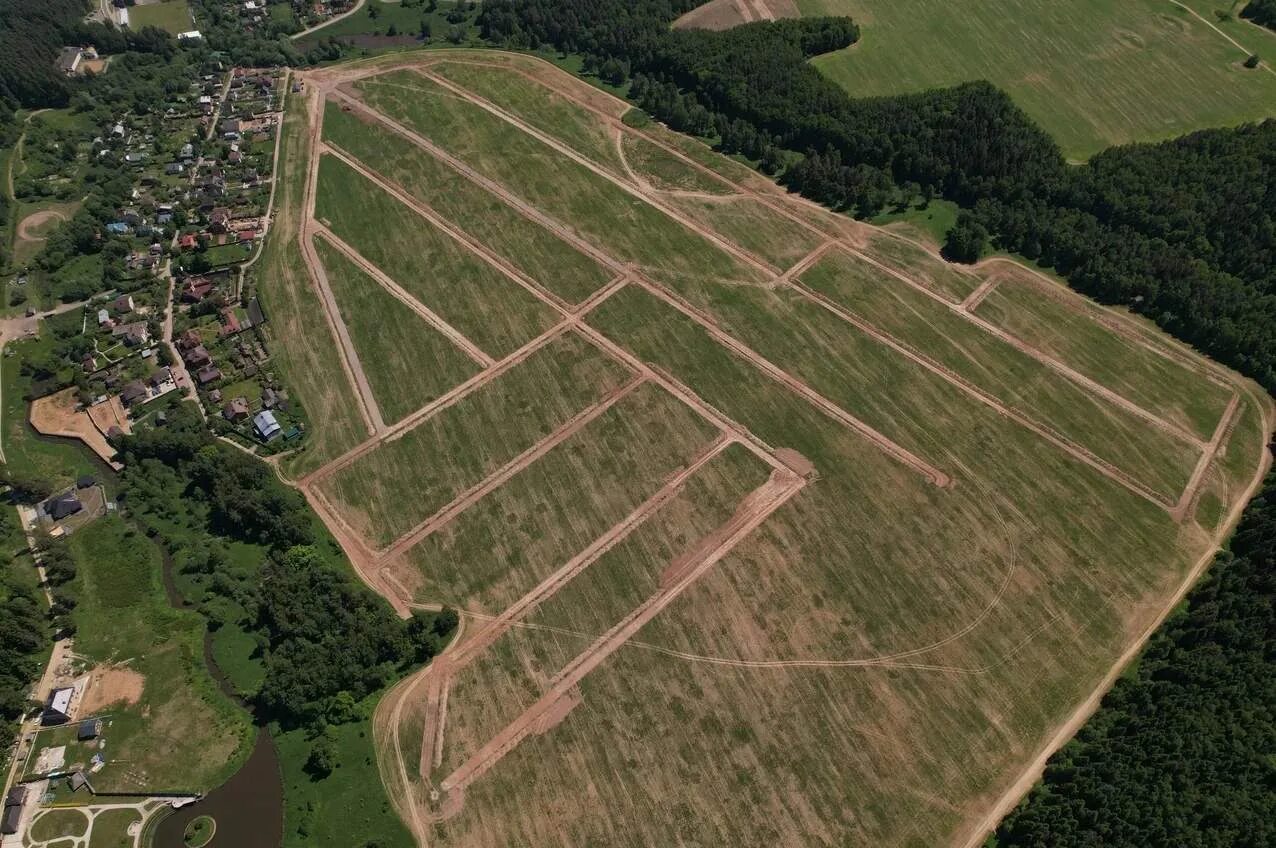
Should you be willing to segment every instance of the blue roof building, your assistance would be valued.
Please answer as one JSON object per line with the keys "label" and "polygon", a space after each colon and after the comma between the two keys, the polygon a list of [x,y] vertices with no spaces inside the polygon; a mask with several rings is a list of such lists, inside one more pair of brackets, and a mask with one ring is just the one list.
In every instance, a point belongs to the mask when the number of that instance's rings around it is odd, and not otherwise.
{"label": "blue roof building", "polygon": [[272,411],[266,410],[257,414],[253,419],[254,426],[258,434],[263,440],[268,442],[280,434],[282,428]]}

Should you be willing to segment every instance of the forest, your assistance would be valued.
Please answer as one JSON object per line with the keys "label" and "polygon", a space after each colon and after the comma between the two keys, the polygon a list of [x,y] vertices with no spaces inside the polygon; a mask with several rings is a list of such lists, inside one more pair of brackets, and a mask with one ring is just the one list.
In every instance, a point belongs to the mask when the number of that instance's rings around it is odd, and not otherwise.
{"label": "forest", "polygon": [[204,594],[197,600],[213,628],[237,627],[255,638],[264,672],[259,688],[246,694],[254,702],[259,718],[287,727],[316,727],[353,720],[349,707],[397,679],[411,666],[430,660],[446,641],[457,622],[455,611],[419,615],[405,623],[399,620],[381,599],[356,582],[339,548],[329,539],[301,495],[283,484],[266,464],[213,438],[189,403],[176,408],[167,426],[121,438],[119,448],[127,466],[121,476],[130,516],[164,544]]}
{"label": "forest", "polygon": [[1251,20],[1260,25],[1276,30],[1276,0],[1250,0],[1240,13],[1241,17]]}
{"label": "forest", "polygon": [[[40,675],[40,656],[49,639],[49,622],[43,600],[38,597],[32,581],[22,581],[15,569],[32,567],[16,562],[13,551],[1,551],[0,556],[0,751],[8,749],[19,717],[25,714],[32,704],[27,699],[32,681]],[[11,540],[20,539],[16,513],[11,509],[0,510],[0,538]]]}
{"label": "forest", "polygon": [[1217,359],[1276,390],[1276,328],[1271,273],[1276,264],[1276,205],[1269,200],[1276,136],[1274,123],[1200,132],[1171,142],[1112,148],[1081,167],[1066,164],[1055,143],[996,87],[980,82],[897,97],[853,98],[806,62],[811,56],[855,42],[859,32],[851,20],[818,18],[746,24],[724,32],[670,30],[667,24],[692,2],[597,0],[488,0],[479,21],[486,38],[521,49],[549,46],[584,54],[587,67],[629,79],[629,95],[640,107],[677,129],[700,135],[726,152],[744,154],[791,188],[834,208],[864,217],[941,196],[968,210],[945,253],[975,262],[986,245],[1023,255],[1057,271],[1078,289],[1104,302],[1127,305]]}
{"label": "forest", "polygon": [[989,846],[1024,846],[1138,848],[1145,846],[1255,846],[1276,844],[1276,818],[1273,814],[1276,738],[1276,677],[1271,670],[1276,651],[1276,476],[1270,476],[1259,496],[1249,505],[1228,550],[1219,554],[1210,571],[1177,612],[1152,636],[1135,670],[1120,679],[1075,739],[1050,758],[1040,785],[1002,822]]}

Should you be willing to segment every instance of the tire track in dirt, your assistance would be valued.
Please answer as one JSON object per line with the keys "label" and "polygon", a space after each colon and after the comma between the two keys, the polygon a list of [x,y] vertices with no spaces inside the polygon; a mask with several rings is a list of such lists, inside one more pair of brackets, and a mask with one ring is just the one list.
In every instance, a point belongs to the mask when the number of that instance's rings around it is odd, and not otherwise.
{"label": "tire track in dirt", "polygon": [[774,470],[769,480],[744,498],[732,518],[700,541],[687,553],[683,569],[676,578],[632,611],[555,675],[544,695],[439,784],[442,789],[449,792],[462,790],[494,765],[534,730],[545,715],[582,680],[731,550],[804,487],[806,480],[790,473]]}
{"label": "tire track in dirt", "polygon": [[497,470],[465,491],[377,554],[378,562],[384,562],[401,554],[449,523],[464,511],[598,418],[646,382],[645,374],[634,374],[630,380],[578,413]]}
{"label": "tire track in dirt", "polygon": [[[843,250],[941,303],[984,330],[1112,404],[1122,408],[1151,425],[1195,446],[1204,447],[1204,443],[1194,435],[1163,419],[1116,392],[1087,377],[1064,363],[962,308],[961,303],[953,301],[925,285],[863,253],[854,246],[839,238]],[[786,208],[773,197],[741,185],[688,157],[676,148],[638,129],[627,126],[619,119],[578,98],[564,86],[554,86],[523,72],[524,77],[572,101],[620,131],[639,135],[689,166],[742,194],[759,202],[775,213],[824,238],[830,234]],[[421,71],[423,75],[557,149],[566,148],[561,142],[545,141],[548,137],[493,104],[432,73]],[[664,205],[630,185],[628,191],[663,209]],[[703,234],[708,230],[694,221],[685,225]],[[798,202],[827,213],[824,208],[798,197]],[[583,155],[572,151],[572,159],[588,161]],[[890,231],[874,228],[889,237],[901,238]],[[609,174],[596,163],[590,163],[601,174]],[[901,239],[917,246],[932,255],[930,250],[907,239]]]}
{"label": "tire track in dirt", "polygon": [[969,313],[973,313],[987,296],[995,289],[1001,280],[994,276],[987,279],[982,283],[969,295],[961,302],[961,308]]}
{"label": "tire track in dirt", "polygon": [[312,227],[314,233],[321,237],[374,280],[384,289],[444,336],[476,363],[485,368],[494,364],[495,360],[446,321],[423,304],[324,225],[313,222]]}
{"label": "tire track in dirt", "polygon": [[996,412],[1014,421],[1082,463],[1134,493],[1174,513],[1174,504],[1168,497],[1159,494],[1126,472],[1055,430],[1006,405],[994,396],[946,366],[934,360],[902,341],[879,329],[866,320],[798,282],[788,283],[791,289],[900,355],[929,371]]}
{"label": "tire track in dirt", "polygon": [[1238,392],[1232,396],[1207,447],[1201,454],[1189,480],[1172,512],[1177,521],[1183,521],[1192,511],[1197,498],[1203,485],[1208,471],[1220,447],[1229,439],[1237,419],[1241,397]]}

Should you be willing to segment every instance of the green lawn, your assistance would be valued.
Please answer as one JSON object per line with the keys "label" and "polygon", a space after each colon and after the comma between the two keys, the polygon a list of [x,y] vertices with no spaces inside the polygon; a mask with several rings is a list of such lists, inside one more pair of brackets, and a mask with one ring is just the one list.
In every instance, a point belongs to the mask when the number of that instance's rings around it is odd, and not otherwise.
{"label": "green lawn", "polygon": [[95,522],[71,536],[70,544],[78,569],[72,586],[75,597],[76,652],[96,663],[123,662],[146,678],[139,702],[104,708],[107,767],[92,780],[98,791],[208,791],[234,773],[251,747],[253,732],[249,716],[218,692],[202,663],[203,619],[197,614],[170,608],[161,588],[160,556],[154,544],[115,515]]}
{"label": "green lawn", "polygon": [[[1029,115],[1055,137],[1068,158],[1081,160],[1115,144],[1164,139],[1204,127],[1231,125],[1272,115],[1276,94],[1276,75],[1240,67],[1247,54],[1202,22],[1166,0],[1086,0],[1067,4],[1042,0],[989,0],[957,6],[944,0],[798,0],[803,15],[850,15],[861,27],[861,41],[850,48],[815,60],[816,66],[856,97],[904,93],[986,78],[1008,92]],[[1264,40],[1259,33],[1238,33],[1234,38],[1257,45]]]}
{"label": "green lawn", "polygon": [[164,0],[164,2],[134,5],[129,10],[129,28],[137,32],[147,26],[159,27],[174,35],[197,28],[192,19],[191,13],[186,0]]}
{"label": "green lawn", "polygon": [[95,815],[93,829],[88,848],[132,848],[132,837],[127,835],[128,826],[140,819],[140,815],[132,810],[123,809],[121,810],[107,810]]}

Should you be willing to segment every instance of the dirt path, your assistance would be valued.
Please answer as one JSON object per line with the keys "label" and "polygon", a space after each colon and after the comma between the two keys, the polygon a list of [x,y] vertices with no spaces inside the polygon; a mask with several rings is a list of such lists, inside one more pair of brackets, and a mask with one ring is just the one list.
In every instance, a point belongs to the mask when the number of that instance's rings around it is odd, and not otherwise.
{"label": "dirt path", "polygon": [[[1245,53],[1246,57],[1255,54],[1250,49],[1241,44],[1213,23],[1198,13],[1192,8],[1177,0],[1169,0],[1171,4],[1185,11],[1225,39],[1234,46]],[[1268,73],[1276,74],[1275,70],[1265,62],[1259,66]]]}
{"label": "dirt path", "polygon": [[310,161],[305,190],[304,210],[299,226],[298,241],[305,264],[323,304],[326,319],[342,352],[343,367],[359,401],[360,412],[371,435],[386,431],[386,425],[362,365],[360,361],[329,284],[326,273],[313,245],[319,160],[322,147],[322,101],[312,94],[308,128],[310,151]]}
{"label": "dirt path", "polygon": [[982,302],[996,287],[999,283],[1000,279],[996,277],[991,277],[982,283],[961,302],[961,308],[967,312],[974,312]]}
{"label": "dirt path", "polygon": [[66,221],[68,216],[58,209],[49,209],[36,212],[23,218],[16,226],[16,238],[21,241],[32,242],[40,242],[47,241],[47,237],[34,235],[30,231],[54,220]]}
{"label": "dirt path", "polygon": [[792,282],[790,288],[897,353],[939,377],[981,403],[1022,426],[1131,492],[1156,504],[1175,514],[1174,503],[1167,497],[1159,494],[1126,472],[1051,428],[1004,404],[997,398],[947,367],[876,327],[866,320],[829,299],[797,282]]}
{"label": "dirt path", "polygon": [[314,26],[305,29],[288,37],[292,40],[297,41],[317,32],[332,24],[344,19],[356,13],[363,7],[367,0],[356,0],[353,6],[345,12],[334,16]]}
{"label": "dirt path", "polygon": [[[844,239],[839,239],[843,250],[942,304],[997,338],[1038,361],[1090,392],[1138,417],[1154,427],[1201,448],[1205,444],[1193,434],[1146,410],[1127,398],[1087,377],[1064,363],[964,309],[961,303],[951,300],[927,286],[865,254]],[[649,134],[628,126],[614,116],[579,98],[565,86],[554,86],[527,74],[522,76],[572,101],[622,133],[629,132],[641,136],[692,168],[743,195],[753,198],[771,210],[815,234],[828,238],[829,233],[786,208],[774,196],[741,185],[695,161],[676,148]],[[463,97],[583,164],[590,161],[561,143],[530,127],[520,119],[452,83],[426,71],[419,71],[427,78]],[[631,184],[627,189],[699,233],[712,232],[694,222],[686,223],[676,212],[670,213],[664,204]],[[620,185],[625,181],[590,162],[587,166]],[[899,238],[934,255],[932,251],[917,243],[880,228],[873,228],[894,238]],[[795,201],[825,212],[824,208],[798,197]],[[760,260],[748,255],[755,267]],[[725,240],[715,235],[715,242]],[[736,254],[744,251],[736,246]]]}
{"label": "dirt path", "polygon": [[444,791],[464,790],[466,786],[489,769],[539,725],[542,719],[592,671],[767,519],[803,488],[806,482],[802,477],[774,470],[770,479],[743,499],[736,512],[726,523],[694,545],[682,559],[682,568],[677,577],[637,607],[556,674],[543,696],[440,783]]}
{"label": "dirt path", "polygon": [[1259,440],[1260,463],[1244,494],[1235,501],[1226,518],[1217,529],[1210,545],[1184,577],[1172,595],[1166,599],[1158,613],[1115,661],[1087,698],[1046,738],[1024,770],[1003,790],[981,818],[955,835],[953,844],[968,848],[980,848],[1005,815],[1029,792],[1041,777],[1048,759],[1077,733],[1098,708],[1103,698],[1126,668],[1142,651],[1151,635],[1158,630],[1208,568],[1225,541],[1239,521],[1246,506],[1258,491],[1272,462],[1271,452],[1267,450],[1267,441],[1272,429],[1272,399],[1265,395],[1259,403],[1262,419]]}
{"label": "dirt path", "polygon": [[476,363],[486,368],[494,364],[495,360],[442,318],[419,301],[325,226],[312,223],[313,231],[350,260],[388,292],[419,316],[428,324],[443,335]]}
{"label": "dirt path", "polygon": [[423,539],[445,526],[464,511],[598,418],[646,382],[645,375],[636,374],[628,381],[610,392],[604,397],[577,413],[553,431],[481,481],[463,492],[452,501],[412,529],[379,553],[379,560],[383,562],[398,556],[417,544]]}
{"label": "dirt path", "polygon": [[1205,481],[1206,475],[1219,449],[1229,438],[1237,420],[1241,397],[1239,393],[1233,395],[1222,416],[1208,445],[1199,458],[1190,478],[1172,512],[1177,521],[1183,521],[1192,511],[1199,492]]}

